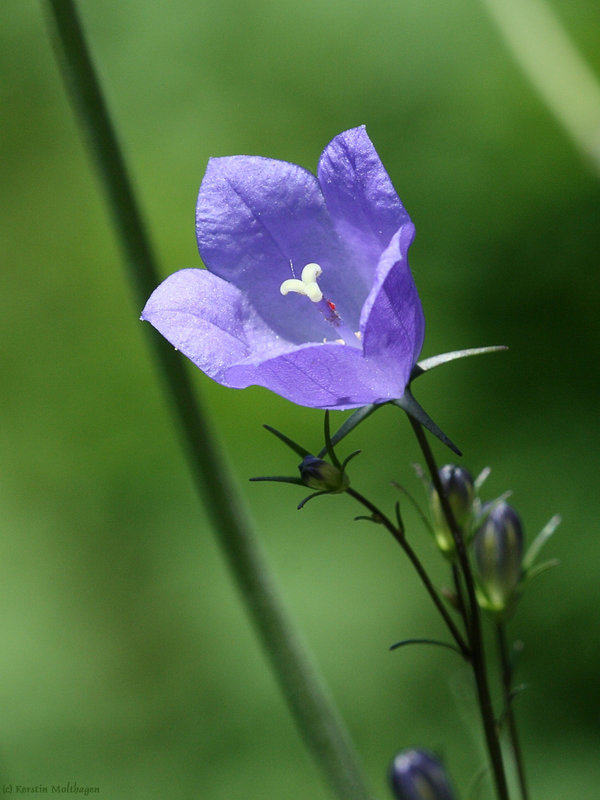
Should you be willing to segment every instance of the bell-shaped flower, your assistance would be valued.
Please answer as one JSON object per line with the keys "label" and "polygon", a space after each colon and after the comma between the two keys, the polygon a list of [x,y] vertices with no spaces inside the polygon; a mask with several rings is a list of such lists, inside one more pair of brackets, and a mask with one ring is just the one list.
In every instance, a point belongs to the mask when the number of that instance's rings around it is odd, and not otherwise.
{"label": "bell-shaped flower", "polygon": [[164,337],[216,382],[236,389],[259,384],[302,406],[343,409],[402,398],[425,337],[423,311],[406,258],[415,230],[363,126],[341,133],[323,150],[316,176],[297,165],[261,157],[237,156],[210,159],[200,190],[196,213],[196,228],[199,250],[207,269],[184,269],[170,276],[154,291],[141,317],[149,321]]}

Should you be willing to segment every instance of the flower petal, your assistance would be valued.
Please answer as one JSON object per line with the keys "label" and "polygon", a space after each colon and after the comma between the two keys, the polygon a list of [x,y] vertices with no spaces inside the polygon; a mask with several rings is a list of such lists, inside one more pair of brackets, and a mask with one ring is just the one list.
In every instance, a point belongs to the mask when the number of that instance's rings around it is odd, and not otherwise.
{"label": "flower petal", "polygon": [[373,403],[380,403],[402,396],[405,386],[398,373],[389,369],[385,360],[381,363],[376,359],[365,359],[359,349],[341,344],[329,343],[300,346],[291,351],[259,363],[239,364],[228,369],[224,377],[227,385],[242,388],[251,385],[260,385],[299,405],[311,407],[343,410]]}
{"label": "flower petal", "polygon": [[375,358],[387,362],[404,386],[408,383],[411,371],[419,355],[423,343],[425,326],[423,311],[408,263],[408,250],[414,238],[414,225],[408,222],[393,236],[389,245],[382,255],[377,268],[374,285],[362,311],[361,320],[361,329],[364,353],[367,359]]}
{"label": "flower petal", "polygon": [[339,235],[360,259],[364,280],[371,286],[374,268],[395,232],[411,221],[366,131],[365,125],[341,133],[335,137],[324,150],[319,163],[318,177],[329,212]]}
{"label": "flower petal", "polygon": [[344,270],[351,259],[333,227],[316,177],[306,170],[291,163],[253,156],[234,156],[210,159],[199,193],[196,214],[196,230],[200,254],[210,271],[239,287],[267,323],[287,340],[297,342],[320,341],[331,335],[330,326],[303,299],[300,313],[291,313],[291,297],[283,297],[279,290],[283,281],[293,277],[290,261],[298,277],[305,264],[317,262],[323,270],[322,287],[341,309],[346,319],[358,322],[361,307],[368,292],[367,285],[360,287],[358,280],[344,280]]}
{"label": "flower petal", "polygon": [[376,359],[369,361],[364,358],[360,349],[335,343],[297,346],[276,337],[251,307],[240,290],[207,270],[185,269],[171,275],[153,292],[142,313],[142,319],[148,321],[172,344],[208,375],[223,385],[236,389],[258,384],[300,405],[322,408],[351,408],[373,402],[383,402],[400,396],[404,388],[385,364],[379,366]]}
{"label": "flower petal", "polygon": [[185,269],[172,274],[154,291],[143,310],[141,318],[149,322],[176,348],[189,358],[210,377],[221,383],[226,383],[222,378],[230,366],[244,360],[252,353],[257,357],[267,358],[293,347],[290,343],[278,339],[251,307],[242,293],[234,286],[203,269]]}

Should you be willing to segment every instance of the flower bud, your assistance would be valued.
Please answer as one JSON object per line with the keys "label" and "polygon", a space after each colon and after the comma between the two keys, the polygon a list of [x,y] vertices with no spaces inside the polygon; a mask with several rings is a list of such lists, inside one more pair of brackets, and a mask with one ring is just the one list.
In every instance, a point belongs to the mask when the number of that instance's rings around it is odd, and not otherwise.
{"label": "flower bud", "polygon": [[420,749],[409,749],[399,753],[395,758],[390,768],[390,782],[395,797],[399,800],[454,800],[455,796],[440,760],[430,752]]}
{"label": "flower bud", "polygon": [[348,487],[350,483],[349,479],[345,472],[325,461],[314,456],[308,455],[307,454],[299,466],[300,475],[304,484],[319,491],[336,493],[345,491]]}
{"label": "flower bud", "polygon": [[[453,465],[445,465],[439,471],[439,477],[458,526],[464,531],[470,519],[475,492],[472,476],[465,468]],[[454,539],[445,517],[440,499],[436,489],[432,487],[430,493],[430,505],[433,518],[435,539],[438,547],[443,553],[450,556],[454,554],[455,546]]]}
{"label": "flower bud", "polygon": [[523,532],[521,521],[514,509],[505,502],[501,502],[490,510],[475,534],[473,545],[474,549],[475,571],[478,583],[480,604],[488,610],[500,613],[505,611],[514,599],[522,576]]}

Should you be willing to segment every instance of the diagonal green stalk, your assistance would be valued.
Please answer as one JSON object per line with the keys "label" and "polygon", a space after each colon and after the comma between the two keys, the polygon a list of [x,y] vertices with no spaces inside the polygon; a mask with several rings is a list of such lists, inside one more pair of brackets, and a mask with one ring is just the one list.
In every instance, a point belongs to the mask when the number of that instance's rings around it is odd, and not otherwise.
{"label": "diagonal green stalk", "polygon": [[437,466],[424,430],[420,423],[408,415],[412,427],[426,462],[435,489],[438,494],[446,520],[454,538],[459,566],[464,579],[468,609],[466,622],[471,652],[471,661],[476,687],[485,739],[493,775],[498,800],[509,800],[509,794],[488,680],[480,613],[476,598],[474,582],[463,538],[441,483]]}
{"label": "diagonal green stalk", "polygon": [[545,0],[482,0],[516,61],[539,95],[579,151],[589,162],[596,175],[600,174],[600,82],[583,58],[570,38],[559,18]]}
{"label": "diagonal green stalk", "polygon": [[[222,549],[297,725],[318,767],[339,800],[371,800],[348,735],[300,636],[292,625],[267,566],[239,494],[218,447],[215,437],[200,408],[182,359],[159,336],[150,336],[150,344],[167,393],[198,492],[204,502]],[[44,4],[51,35],[64,78],[102,184],[124,254],[136,304],[140,308],[159,281],[156,263],[128,175],[122,153],[100,88],[74,4],[71,0],[46,0]]]}

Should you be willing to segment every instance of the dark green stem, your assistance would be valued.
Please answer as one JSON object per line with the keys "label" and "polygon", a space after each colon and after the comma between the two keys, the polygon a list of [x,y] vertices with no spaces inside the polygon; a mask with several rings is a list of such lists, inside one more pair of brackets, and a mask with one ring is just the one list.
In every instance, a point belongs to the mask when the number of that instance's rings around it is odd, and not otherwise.
{"label": "dark green stem", "polygon": [[499,620],[496,625],[496,630],[499,656],[501,665],[503,694],[505,706],[505,714],[512,751],[517,773],[522,800],[528,800],[529,796],[526,779],[524,762],[518,734],[516,720],[513,708],[512,686],[513,670],[507,644],[505,623]]}
{"label": "dark green stem", "polygon": [[378,509],[375,505],[356,490],[351,487],[345,491],[371,512],[374,520],[380,522],[389,531],[408,557],[419,576],[427,591],[441,615],[464,658],[470,660],[470,652],[469,647],[449,614],[447,609],[440,597],[418,557],[407,541],[402,531],[397,528],[385,514]]}
{"label": "dark green stem", "polygon": [[452,563],[452,572],[456,595],[456,599],[457,607],[462,617],[466,621],[466,625],[468,629],[468,610],[465,601],[462,578],[461,573],[456,563]]}
{"label": "dark green stem", "polygon": [[422,426],[407,414],[427,464],[435,490],[438,494],[446,520],[454,538],[458,561],[464,579],[469,608],[468,617],[465,622],[468,628],[469,640],[472,656],[471,661],[475,680],[486,744],[491,764],[498,800],[509,800],[509,794],[488,681],[480,614],[477,602],[473,577],[464,541],[441,483],[436,462]]}
{"label": "dark green stem", "polygon": [[[212,430],[201,411],[182,359],[165,341],[153,333],[148,337],[170,402],[197,488],[211,519],[218,539],[296,722],[318,766],[340,800],[366,800],[370,798],[347,733],[298,634],[293,627],[273,582],[237,489],[226,467]],[[44,4],[54,45],[64,78],[102,184],[124,254],[136,304],[140,310],[159,280],[156,263],[128,175],[123,156],[102,94],[73,2],[69,0],[48,0]]]}

